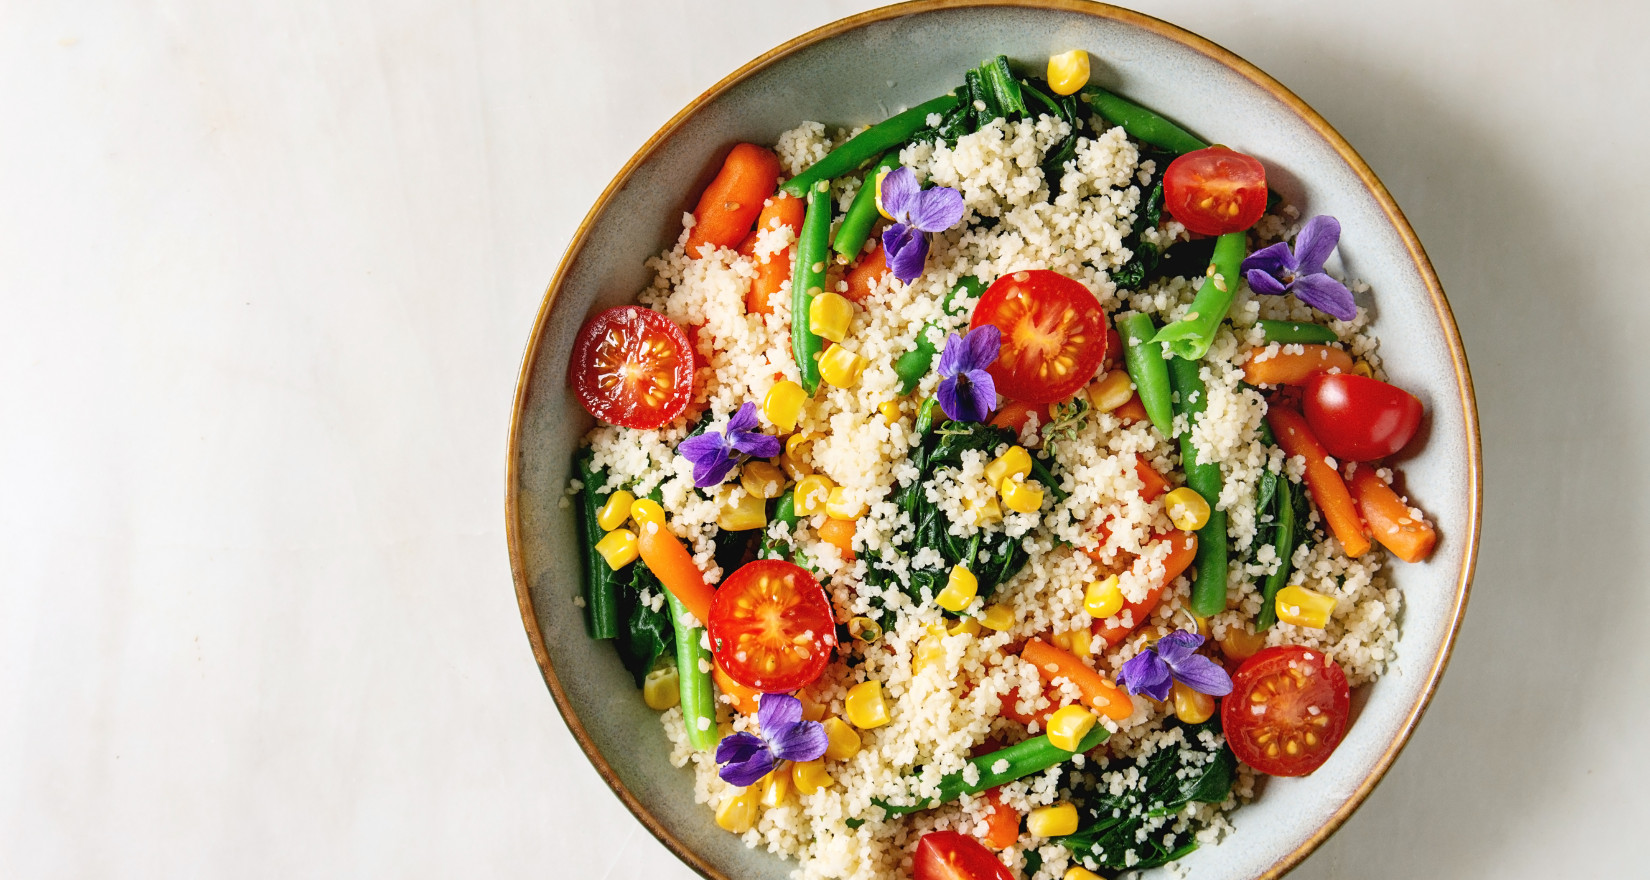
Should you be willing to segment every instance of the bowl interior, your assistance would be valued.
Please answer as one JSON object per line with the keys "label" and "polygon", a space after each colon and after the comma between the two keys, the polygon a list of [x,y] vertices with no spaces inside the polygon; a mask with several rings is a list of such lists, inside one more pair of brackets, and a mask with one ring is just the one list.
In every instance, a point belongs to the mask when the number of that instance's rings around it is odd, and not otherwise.
{"label": "bowl interior", "polygon": [[1175,119],[1191,130],[1263,159],[1275,187],[1304,213],[1333,213],[1345,229],[1339,254],[1346,274],[1370,283],[1382,355],[1393,380],[1421,396],[1429,414],[1424,450],[1402,463],[1411,496],[1438,522],[1441,541],[1432,562],[1393,571],[1405,598],[1396,660],[1378,682],[1359,691],[1348,736],[1328,764],[1307,779],[1270,781],[1262,797],[1232,814],[1236,830],[1221,846],[1204,848],[1183,861],[1199,878],[1234,880],[1282,873],[1351,812],[1395,756],[1440,675],[1464,602],[1477,534],[1478,447],[1470,387],[1453,321],[1414,237],[1372,174],[1320,119],[1261,73],[1210,43],[1144,16],[1094,4],[1049,7],[913,4],[845,20],[781,47],[727,80],[666,126],[626,167],[582,226],[549,290],[524,363],[511,444],[509,518],[512,557],[527,630],[563,713],[603,775],[644,823],[689,863],[711,877],[786,877],[795,865],[746,847],[713,824],[709,809],[693,804],[691,772],[669,766],[667,742],[654,714],[637,699],[613,699],[633,689],[610,646],[587,639],[575,598],[581,589],[573,512],[560,506],[577,440],[592,424],[565,384],[572,336],[592,311],[629,301],[651,279],[643,261],[670,244],[719,157],[737,140],[766,143],[804,119],[839,125],[873,122],[954,87],[965,69],[998,52],[1026,62],[1079,46],[1094,58],[1093,79]]}

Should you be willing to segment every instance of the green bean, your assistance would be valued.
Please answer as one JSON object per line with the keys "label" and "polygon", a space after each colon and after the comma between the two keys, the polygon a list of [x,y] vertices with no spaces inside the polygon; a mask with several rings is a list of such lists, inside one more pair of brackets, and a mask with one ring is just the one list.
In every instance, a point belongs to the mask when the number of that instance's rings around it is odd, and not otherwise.
{"label": "green bean", "polygon": [[820,383],[818,358],[822,348],[822,338],[811,331],[809,307],[814,296],[823,290],[829,253],[829,238],[832,215],[829,180],[821,180],[810,188],[807,195],[805,216],[796,247],[796,254],[791,281],[792,311],[792,346],[800,377],[800,384],[810,395],[816,392]]}
{"label": "green bean", "polygon": [[666,596],[675,635],[681,706],[689,742],[697,750],[704,751],[716,747],[719,737],[715,714],[715,698],[708,666],[712,661],[711,654],[701,643],[705,630],[700,626],[689,626],[684,621],[688,613],[678,599],[667,591]]}
{"label": "green bean", "polygon": [[1153,341],[1167,344],[1170,352],[1179,358],[1195,361],[1203,357],[1212,343],[1215,333],[1228,312],[1235,297],[1240,278],[1239,269],[1248,249],[1244,231],[1223,234],[1217,239],[1208,272],[1186,315],[1179,320],[1164,327],[1154,336]]}
{"label": "green bean", "polygon": [[1256,323],[1261,327],[1266,343],[1275,342],[1285,344],[1330,344],[1338,341],[1338,336],[1333,330],[1325,326],[1311,323],[1292,322],[1269,320],[1261,320]]}
{"label": "green bean", "polygon": [[592,452],[587,448],[578,455],[576,466],[581,484],[577,514],[580,522],[581,549],[586,568],[584,583],[584,606],[587,631],[592,639],[614,639],[620,631],[615,572],[594,548],[605,534],[597,519],[597,512],[606,502],[607,496],[596,493],[596,487],[606,484],[605,472],[593,470],[591,466]]}
{"label": "green bean", "polygon": [[[773,510],[768,523],[781,522],[786,524],[791,533],[794,533],[798,519],[794,505],[794,486],[786,488],[774,503]],[[768,559],[788,559],[789,543],[773,537],[764,530],[758,554],[759,558]]]}
{"label": "green bean", "polygon": [[1207,144],[1170,121],[1154,112],[1097,86],[1089,86],[1082,90],[1093,108],[1104,118],[1123,128],[1128,135],[1142,142],[1179,154],[1206,148]]}
{"label": "green bean", "polygon": [[[900,393],[907,394],[914,390],[931,367],[937,353],[937,347],[930,339],[930,330],[936,326],[935,322],[927,322],[917,334],[914,349],[903,354],[896,360],[895,367],[896,373],[901,380]],[[986,287],[977,277],[965,276],[958,283],[947,298],[944,308],[947,314],[955,315],[958,303],[963,297],[978,298]]]}
{"label": "green bean", "polygon": [[883,172],[899,167],[899,154],[897,150],[889,150],[875,163],[865,175],[853,201],[838,227],[833,246],[835,251],[851,261],[857,259],[879,214],[876,202],[877,177]]}
{"label": "green bean", "polygon": [[948,93],[893,116],[853,137],[782,186],[783,190],[793,196],[801,196],[817,182],[838,177],[857,168],[887,150],[905,143],[913,134],[927,126],[927,117],[933,113],[943,114],[958,103],[957,95]]}
{"label": "green bean", "polygon": [[[956,799],[965,794],[975,794],[1043,771],[1067,760],[1074,754],[1088,752],[1103,743],[1110,736],[1105,727],[1097,723],[1081,740],[1075,753],[1053,745],[1045,734],[995,752],[973,758],[967,762],[977,769],[976,781],[972,783],[965,780],[966,769],[941,777],[938,795],[909,806],[893,806],[879,800],[875,801],[891,817],[918,812]],[[1005,761],[1008,767],[1001,772],[996,772],[993,767]]]}
{"label": "green bean", "polygon": [[1173,410],[1168,368],[1160,345],[1153,345],[1150,340],[1158,331],[1150,315],[1136,312],[1118,320],[1118,328],[1124,340],[1126,369],[1135,386],[1141,401],[1153,425],[1166,437],[1173,437]]}
{"label": "green bean", "polygon": [[1277,492],[1284,496],[1278,506],[1278,527],[1276,539],[1276,548],[1280,559],[1277,570],[1265,578],[1262,591],[1263,599],[1255,628],[1257,632],[1263,632],[1276,622],[1275,600],[1278,593],[1288,582],[1291,571],[1291,561],[1296,541],[1296,529],[1295,508],[1287,474],[1279,473]]}
{"label": "green bean", "polygon": [[1186,485],[1199,493],[1210,506],[1208,523],[1198,532],[1198,541],[1194,563],[1196,567],[1190,603],[1191,613],[1205,618],[1225,610],[1227,579],[1227,513],[1217,507],[1222,488],[1223,480],[1219,463],[1199,462],[1190,429],[1207,407],[1207,389],[1199,374],[1201,361],[1176,358],[1167,361],[1171,382],[1177,399],[1176,410],[1186,416],[1187,430],[1179,436]]}

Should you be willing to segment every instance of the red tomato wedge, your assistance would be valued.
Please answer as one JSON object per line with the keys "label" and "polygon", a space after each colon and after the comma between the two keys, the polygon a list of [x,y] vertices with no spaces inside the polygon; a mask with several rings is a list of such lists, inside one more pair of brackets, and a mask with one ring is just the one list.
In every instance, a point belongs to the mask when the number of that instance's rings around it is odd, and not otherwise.
{"label": "red tomato wedge", "polygon": [[1303,401],[1303,414],[1319,441],[1330,454],[1343,461],[1371,461],[1398,452],[1411,440],[1420,424],[1424,408],[1419,399],[1400,388],[1373,378],[1344,373],[1340,374],[1317,374],[1307,380]]}
{"label": "red tomato wedge", "polygon": [[913,880],[1014,880],[1013,876],[1003,864],[978,841],[957,832],[948,830],[931,832],[920,838],[913,856]]}
{"label": "red tomato wedge", "polygon": [[1050,270],[1027,270],[1000,277],[981,297],[971,317],[971,329],[993,323],[1002,333],[1002,348],[998,359],[988,369],[999,395],[1028,404],[1047,404],[1070,397],[1093,377],[1107,354],[1109,325],[1096,299],[1081,283]]}
{"label": "red tomato wedge", "polygon": [[1265,211],[1267,190],[1264,166],[1256,159],[1221,146],[1214,146],[1181,155],[1172,162],[1164,174],[1164,206],[1174,218],[1195,233],[1212,236],[1245,230],[1256,223]]}
{"label": "red tomato wedge", "polygon": [[835,620],[830,602],[819,582],[804,568],[779,560],[757,560],[740,567],[717,588],[707,624],[717,665],[734,681],[763,692],[791,692],[816,680],[826,668],[836,643]]}
{"label": "red tomato wedge", "polygon": [[692,391],[696,355],[684,330],[657,311],[637,306],[623,306],[600,312],[581,328],[575,340],[569,368],[570,381],[581,404],[598,420],[633,429],[654,429],[669,423],[687,407]]}
{"label": "red tomato wedge", "polygon": [[1238,759],[1260,771],[1275,776],[1305,776],[1322,765],[1340,743],[1348,723],[1350,691],[1343,670],[1320,651],[1299,646],[1279,646],[1262,650],[1245,661],[1233,677],[1233,691],[1222,700],[1222,724],[1230,745]]}

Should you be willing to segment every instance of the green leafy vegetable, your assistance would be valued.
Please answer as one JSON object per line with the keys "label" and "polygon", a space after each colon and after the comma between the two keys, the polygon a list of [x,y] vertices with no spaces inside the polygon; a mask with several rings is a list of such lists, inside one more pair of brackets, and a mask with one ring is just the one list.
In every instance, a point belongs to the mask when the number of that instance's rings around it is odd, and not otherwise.
{"label": "green leafy vegetable", "polygon": [[1275,598],[1279,590],[1288,583],[1291,570],[1291,559],[1296,549],[1307,539],[1310,504],[1305,486],[1291,481],[1279,471],[1268,469],[1263,471],[1257,484],[1257,530],[1251,546],[1254,554],[1263,546],[1273,546],[1279,559],[1278,569],[1265,579],[1262,590],[1263,602],[1255,623],[1256,632],[1264,631],[1276,622]]}
{"label": "green leafy vegetable", "polygon": [[654,596],[664,596],[664,587],[644,564],[639,560],[621,572],[623,578],[619,583],[618,602],[624,625],[614,642],[622,662],[640,689],[647,674],[674,645],[674,630],[664,603],[655,609],[641,599],[643,591]]}

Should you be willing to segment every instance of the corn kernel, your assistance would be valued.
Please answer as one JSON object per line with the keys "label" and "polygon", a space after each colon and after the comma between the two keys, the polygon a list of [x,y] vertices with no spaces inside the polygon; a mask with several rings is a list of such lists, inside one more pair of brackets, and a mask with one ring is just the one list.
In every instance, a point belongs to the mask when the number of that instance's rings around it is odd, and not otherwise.
{"label": "corn kernel", "polygon": [[1014,613],[1011,607],[999,604],[987,607],[980,616],[979,621],[981,626],[994,631],[1001,632],[1009,630],[1014,625]]}
{"label": "corn kernel", "polygon": [[1114,573],[1103,580],[1090,583],[1085,592],[1085,609],[1094,619],[1103,619],[1111,617],[1119,613],[1123,607],[1124,601],[1118,578]]}
{"label": "corn kernel", "polygon": [[1071,866],[1062,877],[1062,880],[1104,880],[1100,876],[1080,866]]}
{"label": "corn kernel", "polygon": [[1194,725],[1208,721],[1214,712],[1216,704],[1212,696],[1201,693],[1178,681],[1173,684],[1172,699],[1175,715],[1184,723]]}
{"label": "corn kernel", "polygon": [[1121,369],[1115,369],[1107,373],[1099,380],[1088,387],[1088,398],[1092,408],[1100,412],[1110,412],[1127,403],[1134,393],[1134,386],[1127,372]]}
{"label": "corn kernel", "polygon": [[840,344],[846,336],[852,319],[853,307],[849,300],[836,292],[825,292],[813,297],[809,305],[809,328],[817,336]]}
{"label": "corn kernel", "polygon": [[884,634],[883,628],[875,619],[864,616],[857,616],[849,620],[848,627],[851,637],[863,643],[869,644],[878,641]]}
{"label": "corn kernel", "polygon": [[973,602],[978,590],[978,581],[971,571],[959,563],[952,568],[946,585],[935,598],[936,604],[945,609],[954,612],[961,612]]}
{"label": "corn kernel", "polygon": [[764,417],[781,435],[794,431],[803,406],[808,396],[805,390],[796,382],[785,380],[774,384],[763,398],[762,409]]}
{"label": "corn kernel", "polygon": [[1352,374],[1367,378],[1373,378],[1373,373],[1372,368],[1368,362],[1361,359],[1354,361],[1352,369]]}
{"label": "corn kernel", "polygon": [[754,460],[748,462],[741,468],[740,485],[749,494],[765,499],[775,498],[782,494],[786,478],[785,473],[778,466],[766,461]]}
{"label": "corn kernel", "polygon": [[818,701],[810,691],[804,689],[796,695],[802,706],[802,715],[804,720],[818,722],[824,719],[827,709],[826,704]]}
{"label": "corn kernel", "polygon": [[1003,502],[1008,508],[1021,513],[1033,513],[1039,510],[1044,500],[1044,492],[1033,483],[1020,480],[1004,479],[1000,486]]}
{"label": "corn kernel", "polygon": [[1165,511],[1175,526],[1182,531],[1198,531],[1208,523],[1211,512],[1210,506],[1200,493],[1189,487],[1182,486],[1170,492],[1164,497]]}
{"label": "corn kernel", "polygon": [[1246,627],[1238,625],[1227,626],[1225,634],[1219,641],[1220,648],[1226,657],[1233,660],[1245,660],[1257,653],[1265,645],[1265,634],[1251,631]]}
{"label": "corn kernel", "polygon": [[1280,590],[1274,602],[1278,619],[1293,625],[1316,629],[1324,629],[1337,603],[1335,597],[1322,594],[1300,586],[1290,585]]}
{"label": "corn kernel", "polygon": [[841,520],[855,520],[864,514],[866,510],[865,504],[856,496],[851,498],[843,487],[834,487],[829,490],[825,507],[825,511],[828,517]]}
{"label": "corn kernel", "polygon": [[964,510],[973,515],[975,526],[984,526],[1002,520],[1002,511],[997,496],[993,495],[988,497],[982,502],[976,503],[971,496],[965,497],[963,502]]}
{"label": "corn kernel", "polygon": [[793,502],[795,511],[798,515],[809,516],[825,511],[833,485],[829,478],[822,475],[810,475],[798,481],[794,489]]}
{"label": "corn kernel", "polygon": [[1090,710],[1080,705],[1068,705],[1054,712],[1048,719],[1047,734],[1050,743],[1060,749],[1071,752],[1077,751],[1082,739],[1089,733],[1097,722],[1097,716]]}
{"label": "corn kernel", "polygon": [[726,830],[736,834],[742,834],[754,827],[757,815],[759,792],[755,787],[748,787],[726,799],[718,807],[715,816],[716,824]]}
{"label": "corn kernel", "polygon": [[1001,455],[986,465],[984,472],[988,483],[993,486],[998,486],[1006,479],[1018,476],[1023,478],[1031,473],[1032,463],[1030,455],[1023,447],[1016,445],[1011,447]]}
{"label": "corn kernel", "polygon": [[617,570],[635,561],[639,555],[639,551],[637,534],[627,529],[617,529],[609,532],[597,542],[594,549],[601,555],[611,569]]}
{"label": "corn kernel", "polygon": [[1087,659],[1093,655],[1093,640],[1091,631],[1085,628],[1070,631],[1068,635],[1069,651],[1077,657]]}
{"label": "corn kernel", "polygon": [[1195,615],[1192,615],[1198,635],[1208,641],[1211,633],[1209,622],[1209,618]]}
{"label": "corn kernel", "polygon": [[797,791],[803,795],[811,795],[833,785],[835,781],[826,770],[822,759],[793,763],[791,769],[792,781]]}
{"label": "corn kernel", "polygon": [[635,499],[632,493],[624,490],[620,490],[611,494],[597,513],[597,521],[602,529],[609,531],[622,527],[630,517],[631,506]]}
{"label": "corn kernel", "polygon": [[887,422],[893,423],[899,420],[901,416],[901,408],[898,400],[891,400],[880,405],[878,409],[881,414]]}
{"label": "corn kernel", "polygon": [[978,635],[982,627],[981,620],[974,617],[963,617],[958,619],[957,623],[946,632],[951,636],[962,635],[973,636]]}
{"label": "corn kernel", "polygon": [[824,721],[822,725],[827,737],[826,758],[833,761],[846,761],[852,758],[862,749],[862,738],[848,723],[839,718],[833,717]]}
{"label": "corn kernel", "polygon": [[792,787],[792,773],[789,768],[781,768],[773,771],[759,781],[760,801],[761,806],[768,808],[778,807],[788,798]]}
{"label": "corn kernel", "polygon": [[762,528],[767,524],[766,501],[761,496],[743,492],[738,503],[723,505],[718,512],[717,521],[719,528],[728,531],[742,531]]}
{"label": "corn kernel", "polygon": [[1090,59],[1085,50],[1075,49],[1056,55],[1050,56],[1047,69],[1047,80],[1052,91],[1061,96],[1072,95],[1080,90],[1088,83],[1090,76]]}
{"label": "corn kernel", "polygon": [[849,690],[845,697],[845,713],[849,722],[859,729],[873,729],[885,725],[891,720],[883,695],[880,681],[872,680],[857,685]]}
{"label": "corn kernel", "polygon": [[793,433],[786,440],[784,453],[779,460],[780,467],[792,480],[799,481],[813,473],[812,469],[807,463],[809,448],[812,439],[800,433]]}
{"label": "corn kernel", "polygon": [[631,506],[630,515],[640,529],[654,523],[660,528],[665,528],[665,512],[660,504],[650,499],[642,498],[634,501]]}
{"label": "corn kernel", "polygon": [[650,709],[663,712],[679,704],[680,696],[679,674],[676,667],[672,665],[660,667],[649,672],[644,680],[643,690],[644,702]]}
{"label": "corn kernel", "polygon": [[892,221],[895,218],[887,211],[883,205],[882,196],[882,187],[883,181],[890,172],[890,170],[882,170],[877,173],[874,184],[874,202],[877,210],[883,219]]}
{"label": "corn kernel", "polygon": [[839,343],[831,347],[819,360],[819,367],[821,378],[828,383],[837,387],[850,388],[858,383],[861,375],[868,363],[865,359]]}
{"label": "corn kernel", "polygon": [[1027,818],[1027,831],[1033,835],[1048,838],[1066,836],[1076,832],[1079,822],[1078,810],[1070,802],[1051,806],[1038,808],[1031,811]]}

